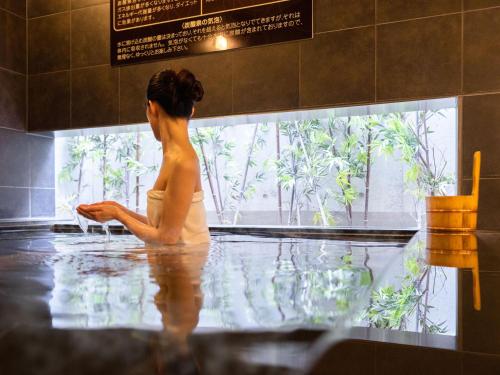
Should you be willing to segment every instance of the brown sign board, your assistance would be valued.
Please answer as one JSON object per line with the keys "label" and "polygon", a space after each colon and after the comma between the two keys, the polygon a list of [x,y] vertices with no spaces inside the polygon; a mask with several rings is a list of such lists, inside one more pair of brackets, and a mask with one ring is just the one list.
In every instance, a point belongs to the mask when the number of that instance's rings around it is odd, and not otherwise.
{"label": "brown sign board", "polygon": [[111,65],[123,65],[160,59],[165,59],[239,48],[312,38],[313,34],[312,7],[312,0],[282,0],[278,1],[262,0],[111,0]]}

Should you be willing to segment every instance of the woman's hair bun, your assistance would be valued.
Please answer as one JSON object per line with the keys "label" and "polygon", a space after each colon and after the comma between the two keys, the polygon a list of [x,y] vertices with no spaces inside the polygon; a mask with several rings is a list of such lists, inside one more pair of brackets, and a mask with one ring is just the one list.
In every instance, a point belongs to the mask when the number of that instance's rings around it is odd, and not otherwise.
{"label": "woman's hair bun", "polygon": [[190,71],[184,69],[177,73],[178,87],[180,95],[186,98],[190,98],[192,100],[196,102],[200,101],[203,97],[204,91],[200,81],[198,81],[195,77]]}
{"label": "woman's hair bun", "polygon": [[190,71],[183,69],[177,73],[175,71],[167,69],[154,74],[149,81],[147,92],[147,99],[157,101],[170,116],[177,117],[183,117],[190,118],[194,103],[202,100],[204,93],[203,86]]}

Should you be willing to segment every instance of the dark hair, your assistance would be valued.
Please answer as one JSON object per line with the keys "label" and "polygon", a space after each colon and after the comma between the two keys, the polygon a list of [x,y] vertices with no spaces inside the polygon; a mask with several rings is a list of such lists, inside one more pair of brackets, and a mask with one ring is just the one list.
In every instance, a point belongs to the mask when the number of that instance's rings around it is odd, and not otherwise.
{"label": "dark hair", "polygon": [[147,99],[153,101],[157,101],[167,114],[173,117],[181,117],[188,118],[191,116],[194,103],[199,101],[203,98],[204,92],[201,82],[196,79],[194,75],[190,71],[183,69],[177,73],[173,70],[167,69],[154,74],[150,79],[147,90]]}

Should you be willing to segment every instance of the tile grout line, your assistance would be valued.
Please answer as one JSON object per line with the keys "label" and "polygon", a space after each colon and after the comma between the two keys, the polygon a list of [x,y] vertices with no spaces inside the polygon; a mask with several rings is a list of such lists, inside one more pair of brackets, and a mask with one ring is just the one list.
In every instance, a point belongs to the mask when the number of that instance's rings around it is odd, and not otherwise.
{"label": "tile grout line", "polygon": [[[460,91],[462,95],[464,92],[464,32],[465,18],[465,14],[466,13],[462,12],[461,17],[461,74]],[[464,0],[462,0],[462,11],[464,8]]]}
{"label": "tile grout line", "polygon": [[[354,30],[366,28],[375,26],[375,24],[364,24],[366,25],[362,25],[353,27],[345,28],[330,30],[326,31],[314,32],[314,35],[320,35],[338,32]],[[257,48],[260,46],[255,46],[257,47],[250,47],[253,48]]]}
{"label": "tile grout line", "polygon": [[72,12],[70,10],[67,10],[63,11],[46,14],[39,16],[28,18],[31,20],[36,20],[44,18],[47,18],[53,16],[60,15]]}
{"label": "tile grout line", "polygon": [[463,103],[464,81],[464,11],[464,0],[461,0],[461,6],[462,10],[461,19],[461,63],[460,82],[460,91],[461,95],[457,99],[457,115],[458,123],[456,147],[457,149],[457,173],[456,190],[458,194],[463,194]]}
{"label": "tile grout line", "polygon": [[[298,47],[298,105],[299,109],[301,107],[302,99],[301,75],[302,57],[302,42],[299,42]],[[313,32],[313,39],[314,37],[314,30]]]}
{"label": "tile grout line", "polygon": [[27,132],[29,129],[29,36],[28,13],[28,6],[26,0],[26,5],[25,14],[26,18],[25,23],[25,45],[26,43],[25,50],[25,68],[26,72],[25,93],[25,128]]}
{"label": "tile grout line", "polygon": [[[375,14],[376,19],[374,24],[366,24],[352,27],[336,29],[315,32],[315,35],[318,35],[330,33],[350,30],[364,28],[371,26],[378,26],[413,21],[429,19],[454,15],[461,15],[461,14],[478,12],[487,10],[500,8],[500,6],[494,6],[492,7],[483,8],[477,9],[455,11],[457,12],[442,13],[434,15],[424,16],[420,17],[408,18],[398,20],[382,22],[378,22],[377,15]],[[375,12],[377,12],[377,2],[375,2]]]}
{"label": "tile grout line", "polygon": [[25,186],[20,186],[4,185],[0,185],[0,188],[20,189],[29,189],[48,190],[55,190],[55,186],[54,188],[48,187],[41,187],[33,186],[35,187]]}
{"label": "tile grout line", "polygon": [[118,67],[118,124],[121,124],[121,67]]}
{"label": "tile grout line", "polygon": [[231,115],[234,115],[234,51],[235,50],[231,51]]}
{"label": "tile grout line", "polygon": [[72,2],[70,5],[69,30],[70,31],[69,40],[69,125],[69,129],[71,129],[73,124],[72,123],[73,110],[72,106],[73,94],[73,87],[72,83],[73,77],[73,70],[72,47],[73,47],[72,40],[72,14],[73,16]]}
{"label": "tile grout line", "polygon": [[[500,180],[500,175],[490,175],[486,176],[481,176],[480,179],[483,180]],[[472,178],[470,177],[462,177],[462,181],[472,181]]]}
{"label": "tile grout line", "polygon": [[21,129],[16,129],[5,126],[2,126],[0,123],[0,130],[4,130],[11,131],[24,134],[26,133],[25,130]]}
{"label": "tile grout line", "polygon": [[[29,129],[29,33],[28,10],[28,1],[25,1],[26,5],[26,74],[27,72],[26,79],[26,127],[25,125],[26,131]],[[31,219],[32,215],[32,194],[31,188],[32,182],[32,149],[31,138],[28,138],[28,155],[29,167],[28,165],[29,172],[28,179],[29,179],[28,200],[28,215]]]}
{"label": "tile grout line", "polygon": [[0,66],[0,71],[4,71],[10,73],[14,73],[12,74],[24,76],[27,74],[25,73],[17,72],[17,71],[7,68]]}
{"label": "tile grout line", "polygon": [[58,70],[43,72],[33,73],[29,75],[33,76],[40,76],[45,75],[59,73],[68,72],[71,70],[69,69],[66,69],[62,70]]}
{"label": "tile grout line", "polygon": [[[25,31],[26,35],[25,40],[26,45],[25,56],[25,67],[26,71],[25,86],[25,131],[27,132],[29,129],[29,33],[28,10],[28,5],[26,0],[26,6],[25,13],[26,11]],[[32,167],[32,160],[31,153],[32,155],[31,144],[31,138],[28,138],[28,167],[29,171],[28,176],[29,183],[28,196],[28,217],[32,217],[31,191],[32,179],[31,175]]]}
{"label": "tile grout line", "polygon": [[32,217],[32,203],[31,205],[32,191],[31,187],[32,185],[32,145],[31,140],[32,139],[28,138],[28,187],[29,185],[28,194],[28,211],[29,217]]}
{"label": "tile grout line", "polygon": [[378,67],[378,60],[377,56],[378,50],[378,28],[377,24],[378,18],[378,0],[374,0],[374,101],[377,102],[378,87],[377,83],[378,77],[377,71]]}
{"label": "tile grout line", "polygon": [[23,20],[27,20],[27,9],[25,12],[26,18],[24,18],[18,14],[8,9],[1,7],[0,6],[0,10],[12,15]]}

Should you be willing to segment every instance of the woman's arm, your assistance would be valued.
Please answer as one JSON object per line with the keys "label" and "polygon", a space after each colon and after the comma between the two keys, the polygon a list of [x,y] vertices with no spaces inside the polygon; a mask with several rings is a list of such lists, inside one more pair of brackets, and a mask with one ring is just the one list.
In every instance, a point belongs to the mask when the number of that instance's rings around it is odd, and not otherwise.
{"label": "woman's arm", "polygon": [[127,208],[119,203],[115,201],[103,201],[101,202],[95,203],[91,205],[80,205],[79,208],[90,207],[90,206],[103,205],[107,205],[114,206],[128,215],[145,224],[148,224],[148,218],[145,216],[137,213]]}
{"label": "woman's arm", "polygon": [[139,214],[116,202],[114,202],[118,207],[120,209],[126,214],[141,222],[145,224],[148,224],[149,222],[147,217],[143,215]]}
{"label": "woman's arm", "polygon": [[196,179],[198,172],[195,163],[179,163],[173,171],[163,197],[164,202],[161,222],[158,228],[151,226],[126,212],[115,205],[107,203],[102,203],[90,205],[80,205],[77,209],[78,213],[92,220],[103,222],[115,219],[119,221],[129,229],[132,233],[145,242],[155,244],[174,244],[178,241],[192,201]]}
{"label": "woman's arm", "polygon": [[118,220],[134,234],[140,239],[148,243],[157,244],[170,244],[175,243],[177,239],[164,238],[158,229],[143,222],[115,205],[103,202],[90,205],[80,205],[77,209],[78,213],[87,218],[94,221],[103,222],[111,220]]}

